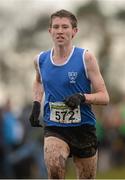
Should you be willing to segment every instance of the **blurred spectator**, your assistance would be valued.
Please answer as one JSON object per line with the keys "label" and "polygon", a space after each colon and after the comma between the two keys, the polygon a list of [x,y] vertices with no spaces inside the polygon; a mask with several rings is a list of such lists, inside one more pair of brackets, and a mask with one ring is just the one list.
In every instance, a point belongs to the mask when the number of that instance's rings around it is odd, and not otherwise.
{"label": "blurred spectator", "polygon": [[1,138],[4,143],[4,151],[5,156],[3,164],[4,169],[3,167],[4,172],[1,176],[1,178],[17,178],[15,179],[22,178],[27,178],[25,179],[32,178],[45,178],[48,176],[47,175],[42,154],[43,154],[42,143],[42,139],[39,139],[39,134],[41,138],[41,130],[34,131],[34,128],[30,128],[32,127],[26,122],[28,122],[27,120],[29,115],[28,106],[25,107],[21,114],[21,115],[22,116],[17,118],[12,110],[12,107],[10,99],[8,99],[3,107],[2,114],[3,119],[0,120],[3,125],[0,132],[1,132]]}
{"label": "blurred spectator", "polygon": [[21,123],[15,116],[13,112],[12,112],[10,99],[8,99],[4,107],[3,106],[3,111],[4,127],[4,139],[7,146],[10,146],[10,148],[14,148],[16,146],[21,144],[23,140],[24,135],[24,131],[23,127]]}
{"label": "blurred spectator", "polygon": [[3,178],[4,176],[4,166],[5,152],[4,154],[5,150],[4,142],[3,133],[3,121],[2,112],[2,108],[0,108],[0,178]]}
{"label": "blurred spectator", "polygon": [[3,107],[2,115],[3,119],[2,134],[3,137],[2,138],[4,142],[4,156],[5,154],[4,163],[4,174],[5,178],[11,178],[15,177],[15,172],[14,167],[9,160],[9,154],[16,150],[22,144],[24,135],[24,130],[22,125],[20,121],[17,119],[12,111],[11,107],[11,103],[10,99],[8,99]]}
{"label": "blurred spectator", "polygon": [[[105,167],[106,171],[108,166],[108,169],[114,166],[118,166],[116,167],[123,166],[125,163],[125,155],[124,157],[125,151],[125,127],[125,121],[122,120],[123,116],[123,115],[121,112],[120,104],[118,103],[111,103],[113,104],[109,104],[104,110],[102,114],[102,124],[104,131],[104,138],[102,144],[102,145],[100,148],[100,161],[104,163],[105,162],[107,162]],[[124,107],[122,110],[123,113],[125,111]],[[102,159],[103,157],[103,161]],[[100,166],[101,168],[101,165]]]}

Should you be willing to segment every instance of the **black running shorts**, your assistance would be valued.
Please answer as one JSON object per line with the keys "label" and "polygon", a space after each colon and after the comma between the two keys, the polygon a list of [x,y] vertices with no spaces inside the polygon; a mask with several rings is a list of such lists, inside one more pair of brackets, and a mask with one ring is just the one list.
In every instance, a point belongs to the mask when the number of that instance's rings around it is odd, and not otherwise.
{"label": "black running shorts", "polygon": [[96,154],[97,148],[97,142],[96,129],[94,126],[90,125],[81,125],[83,126],[69,127],[64,127],[50,126],[46,126],[44,130],[44,137],[47,137],[52,136],[57,137],[63,140],[69,145],[70,149],[70,158],[72,155],[77,157],[84,158],[91,157]]}

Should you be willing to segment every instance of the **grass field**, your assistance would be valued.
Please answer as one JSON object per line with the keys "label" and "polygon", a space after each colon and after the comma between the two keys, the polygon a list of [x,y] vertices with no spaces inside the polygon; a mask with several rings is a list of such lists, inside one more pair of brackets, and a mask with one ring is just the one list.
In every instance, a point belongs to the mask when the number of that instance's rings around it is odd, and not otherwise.
{"label": "grass field", "polygon": [[[121,168],[115,168],[108,170],[110,171],[102,172],[97,172],[97,176],[96,179],[125,179],[125,166]],[[70,169],[69,167],[66,177],[66,179],[76,179],[76,177],[75,170],[73,166],[71,167],[70,165]]]}
{"label": "grass field", "polygon": [[98,171],[97,175],[97,179],[125,179],[125,166],[121,168],[115,168],[110,170],[106,172],[103,172],[99,173]]}

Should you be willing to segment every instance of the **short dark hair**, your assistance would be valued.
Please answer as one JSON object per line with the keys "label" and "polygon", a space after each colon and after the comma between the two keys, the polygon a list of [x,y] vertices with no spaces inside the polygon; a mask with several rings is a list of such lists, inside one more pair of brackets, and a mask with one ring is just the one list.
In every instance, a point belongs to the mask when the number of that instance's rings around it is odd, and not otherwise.
{"label": "short dark hair", "polygon": [[52,26],[52,22],[53,18],[58,17],[62,18],[65,17],[70,19],[73,29],[75,27],[77,27],[77,19],[74,14],[73,14],[70,12],[66,10],[62,9],[63,10],[60,10],[52,14],[50,18],[50,24],[49,22],[50,28]]}

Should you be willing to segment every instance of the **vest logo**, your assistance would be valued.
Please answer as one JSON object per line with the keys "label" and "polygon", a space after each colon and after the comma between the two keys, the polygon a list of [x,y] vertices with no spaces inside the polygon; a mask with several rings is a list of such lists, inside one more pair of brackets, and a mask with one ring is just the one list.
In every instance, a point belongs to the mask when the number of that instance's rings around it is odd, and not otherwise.
{"label": "vest logo", "polygon": [[76,83],[77,73],[78,72],[68,72],[68,76],[70,80],[70,83]]}

